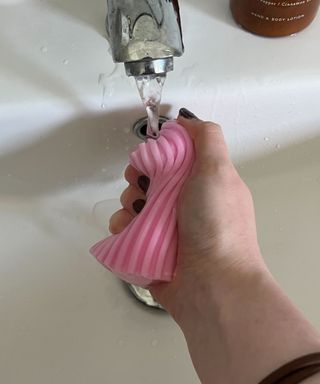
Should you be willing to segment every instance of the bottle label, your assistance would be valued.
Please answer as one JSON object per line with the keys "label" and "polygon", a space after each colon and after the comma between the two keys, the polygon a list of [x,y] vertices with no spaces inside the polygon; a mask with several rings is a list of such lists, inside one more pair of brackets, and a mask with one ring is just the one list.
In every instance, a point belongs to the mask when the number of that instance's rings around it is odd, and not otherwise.
{"label": "bottle label", "polygon": [[[259,13],[259,11],[251,11],[250,13],[252,17],[269,22],[274,23],[280,23],[295,22],[305,18],[305,13],[300,11],[305,11],[304,6],[312,4],[315,0],[280,1],[258,0],[258,2],[265,7],[269,7],[271,11],[270,13],[266,14]],[[294,10],[296,7],[298,12],[297,14],[284,15],[282,10],[288,10],[289,12]],[[281,15],[277,14],[277,10],[281,12]],[[299,7],[303,7],[299,11]],[[266,8],[263,10],[266,11]]]}
{"label": "bottle label", "polygon": [[288,17],[280,17],[263,15],[253,12],[251,12],[251,16],[255,17],[262,20],[273,22],[290,22],[299,20],[304,18],[306,16],[303,14],[299,14],[294,16]]}
{"label": "bottle label", "polygon": [[315,0],[309,0],[291,1],[284,1],[278,2],[263,0],[259,0],[259,2],[267,6],[284,7],[293,7],[298,6],[305,5]]}

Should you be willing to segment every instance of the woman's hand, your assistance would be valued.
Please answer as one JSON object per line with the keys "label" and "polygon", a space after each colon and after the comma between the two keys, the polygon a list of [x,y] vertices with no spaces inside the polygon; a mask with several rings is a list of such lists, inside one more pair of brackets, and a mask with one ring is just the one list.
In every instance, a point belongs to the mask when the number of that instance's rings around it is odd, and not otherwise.
{"label": "woman's hand", "polygon": [[[178,122],[185,127],[194,142],[196,154],[196,158],[191,175],[184,188],[180,198],[178,214],[178,223],[179,237],[177,266],[175,279],[172,283],[161,284],[150,288],[151,293],[172,315],[180,323],[193,306],[192,300],[198,301],[197,295],[205,289],[211,289],[218,294],[221,288],[227,287],[229,279],[233,285],[242,273],[248,274],[252,270],[260,269],[264,266],[260,254],[256,236],[254,209],[250,192],[239,176],[229,157],[225,141],[220,127],[214,123],[201,121],[188,111],[182,109],[178,118]],[[115,233],[120,233],[143,208],[149,183],[149,179],[130,166],[126,169],[125,176],[130,186],[122,193],[121,200],[123,209],[115,213],[110,220],[110,232]]]}

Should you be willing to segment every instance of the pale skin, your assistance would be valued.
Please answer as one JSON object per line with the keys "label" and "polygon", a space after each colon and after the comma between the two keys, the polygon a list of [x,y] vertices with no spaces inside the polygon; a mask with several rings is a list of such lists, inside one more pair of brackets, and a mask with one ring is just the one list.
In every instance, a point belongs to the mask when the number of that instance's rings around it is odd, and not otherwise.
{"label": "pale skin", "polygon": [[[151,287],[150,291],[156,299],[173,317],[184,333],[195,369],[203,384],[256,384],[280,366],[300,356],[314,352],[320,352],[320,335],[283,292],[268,270],[261,254],[257,239],[254,207],[250,191],[238,174],[230,159],[221,128],[214,123],[178,116],[178,122],[185,127],[194,142],[196,153],[196,159],[191,175],[184,188],[179,200],[178,224],[179,242],[176,275],[172,282]],[[121,195],[122,209],[114,214],[110,221],[110,232],[120,233],[137,215],[137,200],[146,200],[145,188],[141,189],[138,182],[140,174],[130,165],[124,175],[130,186]],[[320,375],[316,375],[302,382],[306,384],[320,383]]]}

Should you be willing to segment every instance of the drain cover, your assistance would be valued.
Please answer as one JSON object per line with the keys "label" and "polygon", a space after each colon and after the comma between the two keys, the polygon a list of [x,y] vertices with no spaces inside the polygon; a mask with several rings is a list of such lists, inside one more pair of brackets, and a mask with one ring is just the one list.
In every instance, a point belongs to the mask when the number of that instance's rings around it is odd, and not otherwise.
{"label": "drain cover", "polygon": [[164,309],[159,303],[155,301],[151,294],[149,290],[134,285],[128,284],[128,287],[135,297],[137,299],[144,304],[149,307],[151,307],[164,310]]}
{"label": "drain cover", "polygon": [[[148,123],[147,117],[144,117],[139,120],[133,125],[133,131],[136,136],[143,140],[146,140],[147,136],[147,121]],[[164,116],[160,116],[159,119],[159,129],[161,129],[162,124],[170,119]]]}

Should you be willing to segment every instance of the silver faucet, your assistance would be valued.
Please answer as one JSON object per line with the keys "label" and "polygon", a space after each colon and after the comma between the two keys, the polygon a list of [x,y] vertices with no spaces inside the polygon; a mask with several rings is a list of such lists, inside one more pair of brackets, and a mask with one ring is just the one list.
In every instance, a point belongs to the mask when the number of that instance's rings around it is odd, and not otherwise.
{"label": "silver faucet", "polygon": [[139,76],[156,74],[161,75],[173,70],[173,57],[181,56],[184,51],[180,18],[178,0],[107,0],[108,8],[106,27],[113,58],[114,62],[121,62],[125,64],[126,72],[128,76]]}

